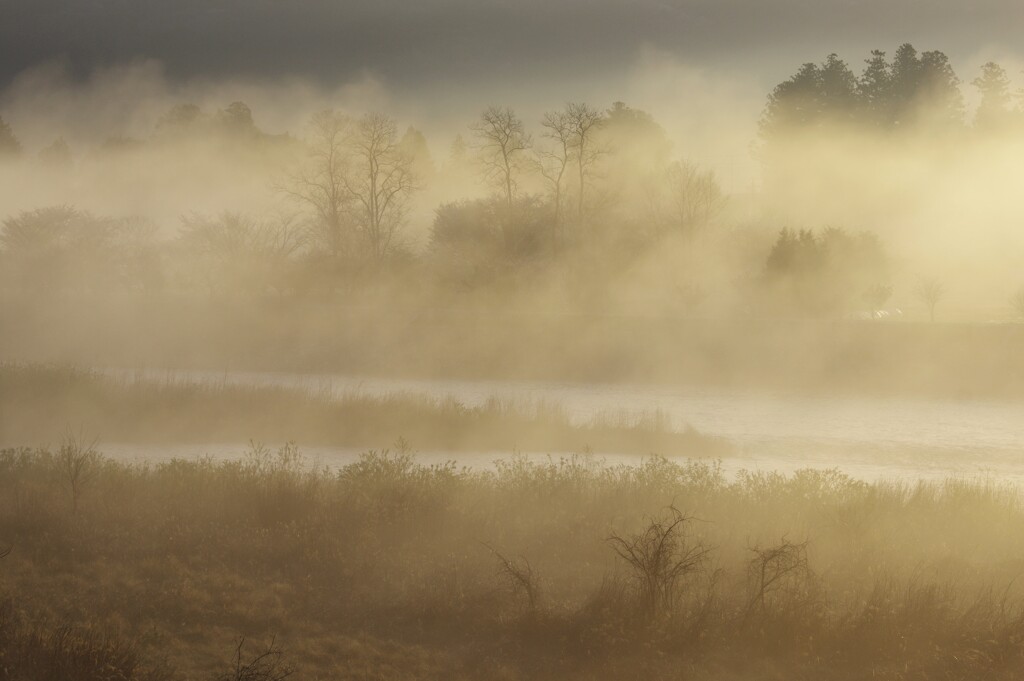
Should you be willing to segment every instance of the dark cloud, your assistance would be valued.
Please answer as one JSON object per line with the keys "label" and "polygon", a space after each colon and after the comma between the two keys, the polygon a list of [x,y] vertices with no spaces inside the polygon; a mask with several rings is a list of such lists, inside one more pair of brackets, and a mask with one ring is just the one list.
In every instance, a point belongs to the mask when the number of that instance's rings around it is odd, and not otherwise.
{"label": "dark cloud", "polygon": [[1013,45],[1024,19],[1024,3],[1007,0],[928,0],[645,0],[612,2],[608,0],[421,0],[417,2],[385,0],[0,0],[0,84],[7,84],[19,72],[42,61],[65,58],[73,74],[84,75],[96,68],[143,57],[163,61],[171,78],[303,76],[329,84],[342,82],[369,71],[392,83],[412,86],[441,79],[465,81],[514,75],[525,77],[596,73],[622,67],[644,44],[692,60],[762,70],[818,58],[835,49],[856,62],[870,47],[892,47],[906,40],[956,56],[993,44]]}

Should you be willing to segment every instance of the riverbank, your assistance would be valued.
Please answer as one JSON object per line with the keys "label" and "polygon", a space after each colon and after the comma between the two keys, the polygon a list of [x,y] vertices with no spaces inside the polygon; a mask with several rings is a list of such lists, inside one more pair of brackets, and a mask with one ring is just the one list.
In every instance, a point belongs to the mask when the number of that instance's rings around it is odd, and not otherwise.
{"label": "riverbank", "polygon": [[760,318],[754,313],[746,317],[704,317],[586,314],[541,309],[380,307],[307,301],[199,300],[170,296],[132,297],[50,301],[44,306],[9,300],[0,302],[0,355],[10,361],[61,362],[82,366],[149,366],[222,371],[282,371],[431,379],[509,380],[631,383],[796,391],[806,394],[1024,400],[1024,324]]}
{"label": "riverbank", "polygon": [[723,440],[687,429],[677,432],[659,411],[596,413],[582,423],[572,420],[561,406],[554,402],[489,398],[470,406],[451,397],[399,393],[371,394],[265,384],[261,385],[170,377],[155,380],[141,376],[117,376],[65,366],[0,364],[0,444],[51,442],[54,435],[70,430],[108,441],[148,443],[244,442],[250,439],[265,442],[299,441],[305,445],[327,445],[378,449],[390,446],[399,437],[419,448],[452,451],[589,451],[635,454],[710,456],[724,454],[730,448]]}

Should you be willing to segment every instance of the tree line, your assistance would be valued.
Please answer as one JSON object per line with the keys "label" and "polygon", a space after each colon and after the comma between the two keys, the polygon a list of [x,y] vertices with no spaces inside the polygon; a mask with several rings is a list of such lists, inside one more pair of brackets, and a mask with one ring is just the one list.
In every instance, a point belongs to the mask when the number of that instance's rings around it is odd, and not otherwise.
{"label": "tree line", "polygon": [[980,103],[970,120],[965,104],[961,81],[944,53],[938,50],[919,52],[910,42],[899,46],[890,58],[885,50],[872,50],[859,76],[835,53],[828,55],[822,63],[805,63],[790,78],[776,86],[770,94],[760,122],[760,136],[765,140],[825,125],[853,125],[875,130],[887,131],[917,129],[922,127],[958,129],[970,125],[983,130],[1011,124],[1024,124],[1024,96],[1020,90],[1015,92],[1006,69],[994,62],[984,63],[978,76],[969,83],[981,94]]}
{"label": "tree line", "polygon": [[[256,216],[235,212],[184,215],[173,245],[149,246],[150,255],[161,249],[166,261],[185,251],[192,253],[189,276],[164,277],[165,286],[188,280],[198,288],[230,288],[256,276],[244,272],[265,271],[260,289],[344,288],[357,279],[416,260],[427,263],[460,289],[479,287],[525,265],[576,258],[585,251],[594,259],[641,251],[669,233],[693,240],[722,216],[728,200],[714,173],[686,160],[672,160],[669,136],[650,115],[619,102],[604,110],[576,101],[542,114],[534,130],[510,107],[488,106],[453,142],[449,158],[435,165],[423,134],[411,126],[403,133],[394,117],[376,111],[355,117],[333,109],[314,114],[301,137],[267,135],[255,125],[250,107],[238,101],[209,115],[191,103],[174,107],[158,120],[150,141],[115,139],[104,149],[112,154],[150,144],[175,146],[183,141],[217,136],[246,146],[279,145],[288,151],[273,172],[273,191],[280,199],[280,214]],[[134,252],[143,233],[155,244],[159,230],[140,219],[113,220],[64,205],[9,216],[0,236],[8,261],[16,257],[29,282],[45,264],[85,261],[131,232]],[[435,210],[424,244],[414,245],[407,236],[410,215],[422,191],[442,182],[457,184]],[[106,264],[92,269],[103,282],[122,269]],[[51,277],[45,288],[58,288],[61,277]]]}
{"label": "tree line", "polygon": [[[618,101],[606,109],[575,101],[548,111],[531,124],[506,105],[483,110],[452,143],[448,157],[436,165],[422,133],[379,111],[355,117],[334,109],[316,113],[301,136],[267,134],[258,127],[247,104],[238,101],[209,114],[192,104],[177,105],[160,118],[149,141],[111,139],[105,147],[109,152],[214,135],[248,146],[273,145],[289,150],[272,186],[283,207],[279,213],[256,216],[242,212],[184,215],[172,240],[142,218],[114,219],[61,205],[10,215],[0,227],[0,256],[4,261],[3,286],[36,291],[97,288],[190,289],[217,295],[232,291],[281,296],[348,291],[399,272],[414,272],[459,293],[561,278],[564,284],[597,290],[644,258],[671,258],[657,284],[672,291],[682,308],[693,309],[720,283],[705,279],[698,261],[714,259],[731,262],[732,282],[746,306],[788,314],[830,315],[854,309],[880,310],[892,294],[892,275],[882,239],[869,231],[782,229],[773,244],[744,229],[727,213],[731,202],[712,171],[673,156],[667,133],[649,114]],[[944,53],[918,51],[906,43],[892,57],[874,50],[859,77],[834,53],[821,64],[806,64],[771,92],[759,127],[763,141],[773,144],[794,133],[837,124],[890,132],[933,126],[963,128],[965,116],[960,83]],[[987,63],[974,84],[983,93],[973,126],[981,128],[1023,119],[1004,69]],[[436,207],[423,244],[411,244],[406,229],[419,194],[433,185],[458,180],[462,198],[444,199]],[[933,280],[918,297],[933,311],[945,290]],[[24,153],[9,126],[0,122],[0,149]]]}

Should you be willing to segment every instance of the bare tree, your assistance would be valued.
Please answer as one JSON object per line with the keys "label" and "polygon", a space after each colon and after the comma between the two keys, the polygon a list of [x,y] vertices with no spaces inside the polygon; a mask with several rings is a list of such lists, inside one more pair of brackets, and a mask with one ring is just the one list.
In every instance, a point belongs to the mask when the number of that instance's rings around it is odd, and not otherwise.
{"label": "bare tree", "polygon": [[238,640],[231,670],[216,677],[216,681],[283,681],[294,674],[294,670],[289,666],[283,663],[283,653],[276,645],[276,640],[272,639],[267,648],[256,654],[247,662],[243,662],[243,649],[245,642],[244,637]]}
{"label": "bare tree", "polygon": [[577,216],[582,219],[585,203],[584,197],[586,185],[591,175],[595,164],[605,151],[597,144],[596,134],[604,120],[602,114],[592,107],[584,103],[570,103],[566,105],[564,114],[572,137],[572,145],[577,173],[578,188],[577,207]]}
{"label": "bare tree", "polygon": [[693,519],[672,506],[664,517],[650,519],[648,526],[642,532],[626,537],[613,533],[608,540],[614,550],[631,567],[642,606],[652,618],[671,611],[680,595],[680,588],[684,579],[704,573],[712,548],[699,541],[692,541],[687,535],[687,529]]}
{"label": "bare tree", "polygon": [[935,309],[938,303],[945,297],[946,291],[944,284],[938,278],[921,278],[917,286],[914,291],[915,296],[928,308],[931,323],[935,321]]}
{"label": "bare tree", "polygon": [[537,149],[537,168],[541,175],[550,185],[554,210],[551,239],[553,250],[558,251],[562,216],[563,192],[565,177],[573,158],[574,150],[574,136],[568,115],[564,111],[546,112],[541,120],[544,131],[542,136],[548,142],[544,147]]}
{"label": "bare tree", "polygon": [[749,596],[746,611],[748,617],[759,609],[761,615],[768,614],[771,601],[784,594],[799,598],[805,595],[813,576],[809,566],[807,554],[808,541],[792,542],[784,537],[778,544],[766,547],[756,546],[749,549],[754,554],[747,565],[747,576]]}
{"label": "bare tree", "polygon": [[673,164],[669,167],[667,177],[670,190],[670,199],[674,225],[686,238],[692,238],[707,226],[720,212],[725,204],[725,198],[713,171],[703,171],[695,164],[684,161]]}
{"label": "bare tree", "polygon": [[69,431],[64,437],[55,462],[57,474],[61,477],[68,489],[72,504],[72,511],[77,513],[80,498],[86,488],[98,474],[101,461],[101,456],[95,447],[96,443],[95,439],[87,443],[80,437]]}
{"label": "bare tree", "polygon": [[354,127],[348,144],[350,172],[343,174],[343,184],[356,205],[355,217],[357,225],[367,241],[372,257],[377,260],[387,255],[408,212],[408,199],[417,187],[412,169],[414,158],[399,141],[396,122],[385,114],[371,113],[362,117]]}
{"label": "bare tree", "polygon": [[309,123],[309,136],[307,140],[308,156],[307,162],[278,189],[312,211],[314,218],[311,234],[316,245],[336,258],[350,249],[353,235],[353,228],[350,218],[351,193],[345,183],[348,161],[347,144],[352,124],[349,118],[334,110],[328,109],[315,114]]}
{"label": "bare tree", "polygon": [[504,196],[507,209],[511,212],[516,191],[516,175],[522,170],[526,160],[524,154],[532,145],[532,137],[525,131],[523,123],[510,108],[490,107],[481,114],[479,119],[471,128],[476,140],[476,145],[487,181],[500,188]]}
{"label": "bare tree", "polygon": [[194,214],[184,217],[179,242],[190,256],[194,277],[203,281],[211,296],[221,288],[239,293],[263,293],[268,287],[282,293],[289,265],[306,244],[307,232],[290,216],[262,221],[242,213],[225,212],[216,217]]}
{"label": "bare tree", "polygon": [[539,579],[528,559],[521,556],[517,559],[510,559],[485,542],[484,546],[489,549],[498,561],[500,574],[508,583],[514,593],[525,596],[530,613],[536,611],[540,594]]}
{"label": "bare tree", "polygon": [[336,257],[353,252],[359,236],[363,238],[372,258],[379,260],[389,252],[408,211],[407,199],[416,189],[412,167],[415,159],[399,141],[395,120],[383,114],[372,113],[354,121],[332,109],[315,114],[310,124],[309,157],[307,164],[290,178],[283,191],[310,209],[315,217],[312,233],[314,243]]}

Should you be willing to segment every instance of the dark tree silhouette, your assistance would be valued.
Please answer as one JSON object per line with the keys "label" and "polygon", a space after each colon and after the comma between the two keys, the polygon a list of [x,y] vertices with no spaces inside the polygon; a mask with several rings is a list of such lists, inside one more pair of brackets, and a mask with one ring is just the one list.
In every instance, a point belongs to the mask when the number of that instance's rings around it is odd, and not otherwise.
{"label": "dark tree silhouette", "polygon": [[200,126],[206,123],[206,118],[199,106],[191,103],[187,103],[174,106],[158,120],[156,127],[157,133],[163,135],[176,135],[194,131]]}
{"label": "dark tree silhouette", "polygon": [[596,143],[596,134],[603,122],[603,117],[600,112],[584,103],[570,103],[566,105],[565,114],[571,136],[573,152],[576,167],[578,187],[577,204],[577,215],[581,220],[584,213],[585,199],[585,193],[594,165],[603,153],[603,149]]}
{"label": "dark tree silhouette", "polygon": [[479,119],[471,128],[477,143],[479,158],[483,166],[485,179],[500,190],[510,212],[517,192],[517,177],[522,170],[526,160],[525,153],[532,145],[532,139],[525,129],[522,121],[511,108],[490,107],[481,114]]}
{"label": "dark tree silhouette", "polygon": [[784,312],[814,315],[825,315],[847,311],[863,299],[863,292],[888,277],[888,262],[879,240],[873,233],[864,232],[852,234],[837,228],[827,228],[817,235],[811,230],[782,230],[765,263],[764,282],[772,304]]}
{"label": "dark tree silhouette", "polygon": [[429,253],[442,279],[466,289],[472,289],[494,280],[506,266],[524,262],[542,253],[550,230],[551,212],[549,206],[534,197],[517,197],[510,214],[503,198],[495,196],[488,198],[444,204],[437,209],[430,234]]}
{"label": "dark tree silhouette", "polygon": [[721,188],[713,171],[700,169],[697,165],[686,161],[671,164],[667,173],[669,195],[670,225],[683,236],[689,239],[695,237],[709,225],[724,207],[726,200]]}
{"label": "dark tree silhouette", "polygon": [[235,101],[217,113],[217,121],[224,130],[230,134],[242,136],[256,136],[261,133],[254,123],[252,111],[248,105],[240,101]]}
{"label": "dark tree silhouette", "polygon": [[763,138],[775,138],[791,130],[808,128],[818,122],[820,107],[820,93],[821,75],[819,67],[813,63],[804,63],[796,74],[786,81],[776,86],[769,96],[768,103],[760,122],[760,133]]}
{"label": "dark tree silhouette", "polygon": [[920,125],[955,127],[963,124],[964,104],[959,81],[946,55],[938,51],[920,53],[908,42],[897,49],[891,62],[887,61],[885,51],[873,50],[861,76],[857,78],[836,54],[830,54],[821,65],[806,63],[788,80],[776,86],[770,95],[760,123],[761,138],[771,141],[787,133],[804,131],[826,124],[856,124],[878,128],[913,129]]}
{"label": "dark tree silhouette", "polygon": [[893,85],[893,78],[890,65],[886,58],[886,52],[879,50],[873,50],[869,59],[865,60],[866,67],[858,81],[857,89],[862,111],[863,120],[869,125],[879,127],[891,125],[893,116],[891,92]]}
{"label": "dark tree silhouette", "polygon": [[352,197],[345,185],[344,175],[348,171],[346,145],[352,123],[347,117],[333,110],[324,110],[314,115],[310,122],[307,142],[308,156],[305,163],[278,189],[307,209],[311,216],[310,230],[311,241],[316,249],[329,255],[336,260],[352,251],[355,244],[355,227],[351,218]]}
{"label": "dark tree silhouette", "polygon": [[361,117],[352,130],[346,146],[349,172],[343,173],[342,182],[353,200],[355,220],[374,260],[381,260],[391,252],[408,210],[408,199],[418,187],[412,169],[414,157],[399,142],[396,123],[391,117],[379,113],[371,113]]}
{"label": "dark tree silhouette", "polygon": [[819,107],[818,115],[826,117],[831,121],[842,122],[853,122],[858,115],[861,104],[858,98],[858,82],[856,77],[845,62],[834,53],[829,55],[819,69]]}
{"label": "dark tree silhouette", "polygon": [[981,75],[971,82],[979,91],[981,95],[981,100],[977,110],[974,123],[977,128],[995,128],[1006,124],[1011,115],[1012,103],[1012,96],[1010,90],[1010,81],[1005,70],[999,65],[993,62],[988,62],[981,67]]}
{"label": "dark tree silhouette", "polygon": [[956,75],[946,55],[939,51],[928,51],[921,54],[920,98],[918,98],[919,114],[926,122],[945,127],[958,127],[963,125],[965,108],[963,96],[960,89],[960,80]]}
{"label": "dark tree silhouette", "polygon": [[793,77],[777,86],[769,96],[769,100],[761,121],[761,133],[763,137],[772,137],[791,131],[812,128],[827,122],[854,122],[860,108],[858,81],[845,62],[833,53],[820,66],[813,63],[805,63]]}
{"label": "dark tree silhouette", "polygon": [[561,238],[560,230],[562,221],[566,176],[573,158],[573,133],[569,119],[565,111],[545,112],[542,119],[543,137],[547,143],[537,149],[537,168],[541,175],[549,184],[552,198],[553,208],[552,230],[550,238],[553,250],[558,251]]}
{"label": "dark tree silhouette", "polygon": [[893,117],[889,123],[895,126],[906,125],[910,123],[919,84],[921,67],[920,58],[916,49],[910,43],[905,43],[897,48],[891,66],[890,105]]}

